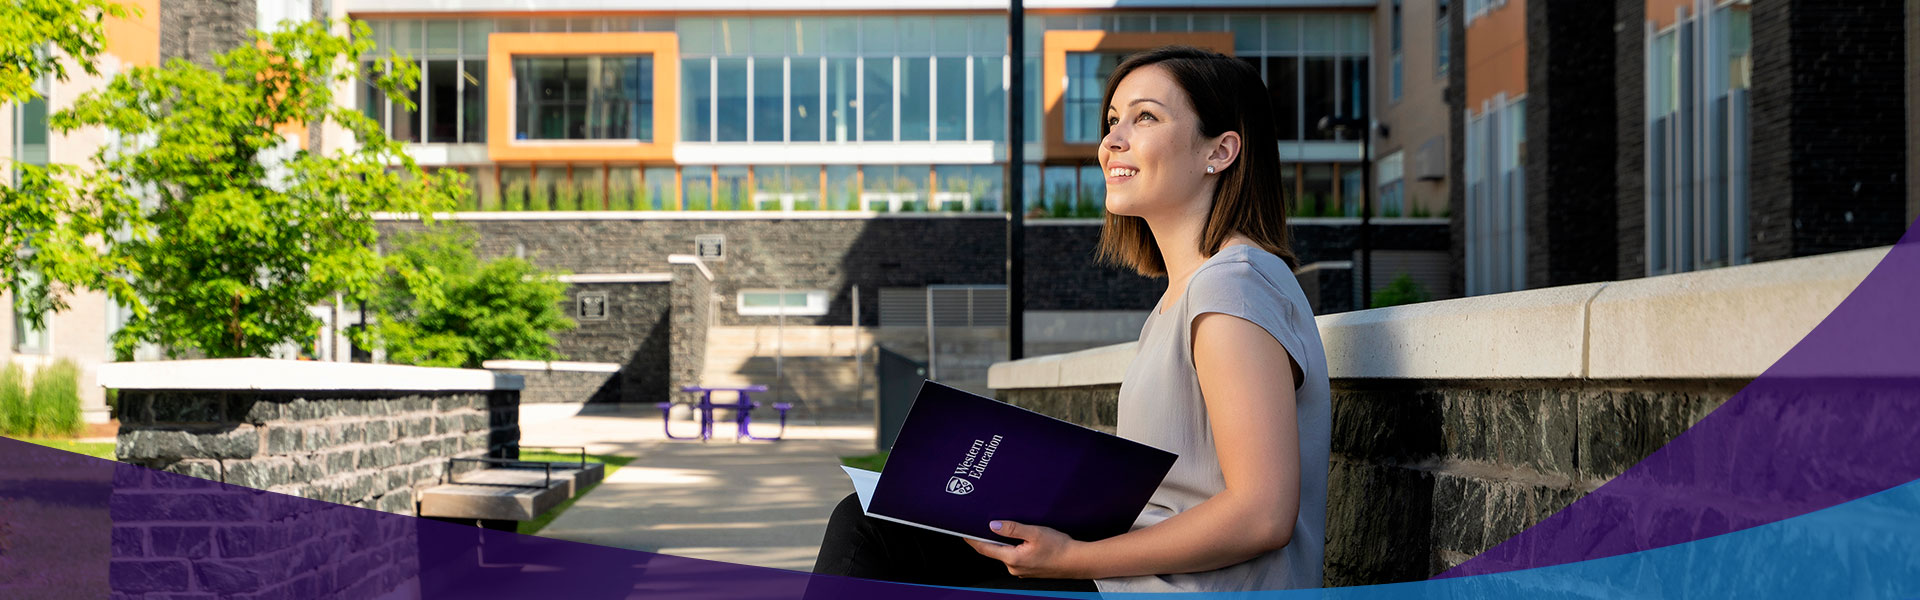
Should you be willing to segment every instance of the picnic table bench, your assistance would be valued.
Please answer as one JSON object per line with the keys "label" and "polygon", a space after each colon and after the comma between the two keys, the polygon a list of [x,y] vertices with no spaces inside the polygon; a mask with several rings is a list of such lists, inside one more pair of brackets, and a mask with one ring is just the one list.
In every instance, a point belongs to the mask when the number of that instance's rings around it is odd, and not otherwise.
{"label": "picnic table bench", "polygon": [[[419,516],[438,520],[474,524],[490,529],[514,531],[518,522],[533,520],[603,479],[605,470],[602,464],[586,462],[584,447],[542,447],[542,449],[578,449],[581,457],[575,461],[538,461],[498,458],[450,458],[445,483],[422,490],[419,495]],[[487,465],[483,468],[462,472],[455,467],[464,463]]]}
{"label": "picnic table bench", "polygon": [[[699,439],[703,442],[712,439],[714,423],[713,410],[718,409],[735,409],[736,442],[742,439],[761,441],[779,441],[784,435],[788,412],[793,406],[789,403],[775,403],[771,406],[780,412],[780,432],[774,436],[768,437],[755,436],[750,432],[751,410],[762,405],[749,399],[751,393],[768,391],[765,385],[746,385],[741,386],[683,386],[680,391],[701,394],[701,400],[696,403],[689,403],[698,413],[700,428],[697,436],[677,436],[671,430],[671,410],[675,402],[662,402],[655,405],[662,410],[664,434],[670,439],[677,440]],[[716,391],[731,391],[737,393],[737,401],[732,403],[714,403],[711,394]]]}

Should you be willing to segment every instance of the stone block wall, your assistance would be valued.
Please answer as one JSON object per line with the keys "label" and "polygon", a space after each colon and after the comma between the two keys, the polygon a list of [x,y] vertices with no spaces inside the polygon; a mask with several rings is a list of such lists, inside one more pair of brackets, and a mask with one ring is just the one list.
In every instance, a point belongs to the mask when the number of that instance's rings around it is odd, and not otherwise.
{"label": "stone block wall", "polygon": [[[1579,380],[1334,380],[1332,458],[1330,463],[1325,583],[1332,587],[1422,580],[1447,569],[1546,518],[1658,449],[1736,393],[1745,380]],[[997,390],[1002,401],[1111,433],[1117,408],[1117,385]]]}
{"label": "stone block wall", "polygon": [[[594,403],[630,401],[627,395],[629,388],[623,385],[625,378],[622,373],[588,371],[515,369],[491,368],[494,372],[522,376],[526,386],[521,392],[521,402],[528,404],[553,403]],[[648,390],[632,390],[633,396],[643,396],[648,393],[657,393],[665,386],[656,386]]]}
{"label": "stone block wall", "polygon": [[669,368],[668,381],[661,387],[667,397],[682,401],[695,401],[695,395],[677,391],[683,386],[701,384],[706,366],[708,332],[713,323],[713,282],[699,263],[674,263],[672,267],[673,278],[670,291],[671,307],[668,319],[670,359],[662,362]]}
{"label": "stone block wall", "polygon": [[[578,324],[574,329],[554,334],[556,346],[568,361],[621,364],[621,369],[611,390],[597,386],[589,394],[573,396],[571,401],[657,402],[668,400],[666,391],[669,381],[671,284],[656,282],[636,283],[573,283],[568,286],[564,310]],[[529,390],[543,397],[554,395],[555,391],[534,386],[540,383],[553,383],[575,388],[591,383],[575,374],[555,375],[528,380]],[[578,313],[578,298],[583,294],[602,294],[606,299],[606,319],[583,320]],[[604,389],[607,396],[595,395]]]}
{"label": "stone block wall", "polygon": [[[115,598],[323,598],[374,598],[396,593],[405,596],[418,594],[417,533],[402,520],[350,506],[322,504],[172,473],[157,472],[128,464],[115,465],[113,488],[108,507],[111,520],[111,558],[107,575]],[[215,442],[231,454],[239,450],[228,442]]]}
{"label": "stone block wall", "polygon": [[399,514],[415,514],[415,488],[441,482],[451,457],[511,456],[518,441],[519,391],[406,392],[176,391],[122,390],[119,397],[120,428],[116,451],[122,462],[224,483]]}

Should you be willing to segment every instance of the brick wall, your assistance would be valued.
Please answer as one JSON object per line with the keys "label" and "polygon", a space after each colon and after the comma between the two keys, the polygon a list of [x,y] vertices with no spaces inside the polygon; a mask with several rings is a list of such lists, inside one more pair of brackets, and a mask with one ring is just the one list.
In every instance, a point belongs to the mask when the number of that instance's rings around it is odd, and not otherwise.
{"label": "brick wall", "polygon": [[160,13],[160,54],[162,61],[179,58],[213,69],[213,57],[246,42],[257,23],[256,2],[239,0],[188,0],[157,3]]}
{"label": "brick wall", "polygon": [[409,515],[415,511],[414,488],[438,481],[445,473],[448,457],[500,456],[518,441],[518,391],[409,393],[401,392],[249,392],[121,390],[117,452],[122,462],[179,474],[325,501]]}
{"label": "brick wall", "polygon": [[684,386],[701,384],[706,365],[708,331],[713,322],[713,284],[697,264],[673,264],[672,269],[671,304],[669,344],[670,348],[669,381],[663,388],[669,395],[680,400],[694,401],[693,395],[676,391]]}
{"label": "brick wall", "polygon": [[[1658,449],[1740,390],[1746,380],[1611,381],[1591,380],[1334,380],[1333,385],[1333,429],[1329,486],[1325,585],[1364,585],[1424,579],[1447,569],[1546,518]],[[1111,433],[1117,412],[1117,384],[1078,387],[996,390],[1000,400]]]}
{"label": "brick wall", "polygon": [[518,392],[241,392],[121,390],[115,482],[108,504],[113,526],[109,577],[116,592],[238,595],[259,593],[269,597],[376,597],[416,583],[415,532],[368,509],[411,516],[415,511],[415,489],[442,481],[449,457],[512,456],[518,439]]}
{"label": "brick wall", "polygon": [[[556,347],[570,361],[613,363],[621,365],[616,402],[665,402],[669,376],[672,285],[668,283],[576,283],[569,285],[563,310],[578,323],[575,329],[555,334]],[[579,319],[578,296],[589,293],[605,295],[607,316],[602,320]],[[540,382],[578,385],[577,377],[544,377]],[[546,396],[549,392],[536,388],[534,393]],[[587,397],[577,396],[575,402]]]}

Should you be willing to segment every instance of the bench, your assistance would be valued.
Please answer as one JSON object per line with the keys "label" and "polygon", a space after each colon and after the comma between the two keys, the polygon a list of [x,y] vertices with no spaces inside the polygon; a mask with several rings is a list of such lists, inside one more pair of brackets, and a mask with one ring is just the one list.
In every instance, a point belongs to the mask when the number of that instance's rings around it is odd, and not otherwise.
{"label": "bench", "polygon": [[[533,520],[602,480],[605,472],[603,464],[586,463],[584,447],[565,447],[581,452],[578,461],[535,461],[499,458],[449,458],[446,483],[423,489],[419,494],[418,516],[442,521],[472,524],[489,529],[515,531],[519,522]],[[486,465],[479,469],[462,470],[456,467],[462,463]]]}

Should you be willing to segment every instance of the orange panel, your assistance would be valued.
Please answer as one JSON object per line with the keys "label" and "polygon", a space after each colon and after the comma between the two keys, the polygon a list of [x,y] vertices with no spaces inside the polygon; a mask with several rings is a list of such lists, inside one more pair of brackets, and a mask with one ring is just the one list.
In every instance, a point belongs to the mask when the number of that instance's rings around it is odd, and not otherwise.
{"label": "orange panel", "polygon": [[1068,53],[1085,52],[1109,53],[1148,50],[1168,45],[1189,45],[1230,55],[1234,44],[1231,32],[1165,33],[1114,33],[1099,31],[1046,31],[1043,38],[1042,101],[1044,108],[1043,125],[1046,143],[1045,158],[1092,159],[1098,156],[1098,143],[1067,144],[1064,140],[1064,107],[1065,58]]}
{"label": "orange panel", "polygon": [[1469,111],[1476,111],[1481,103],[1501,93],[1511,98],[1525,95],[1527,87],[1527,38],[1525,1],[1511,0],[1504,6],[1491,11],[1479,18],[1467,28],[1465,57],[1466,81],[1465,105]]}
{"label": "orange panel", "polygon": [[107,18],[103,21],[106,40],[106,52],[118,57],[126,66],[158,66],[159,59],[160,0],[131,0],[121,3],[130,11],[126,19]]}
{"label": "orange panel", "polygon": [[1645,16],[1648,21],[1653,21],[1655,31],[1669,27],[1675,24],[1676,9],[1685,8],[1687,13],[1691,15],[1695,2],[1691,0],[1645,0]]}
{"label": "orange panel", "polygon": [[[487,128],[489,158],[495,161],[630,161],[663,162],[672,160],[673,142],[677,140],[679,83],[677,34],[669,32],[640,33],[492,33],[488,41]],[[578,141],[525,141],[512,139],[514,102],[511,59],[516,56],[557,56],[630,55],[650,54],[654,65],[653,82],[654,129],[652,142],[606,140]]]}

